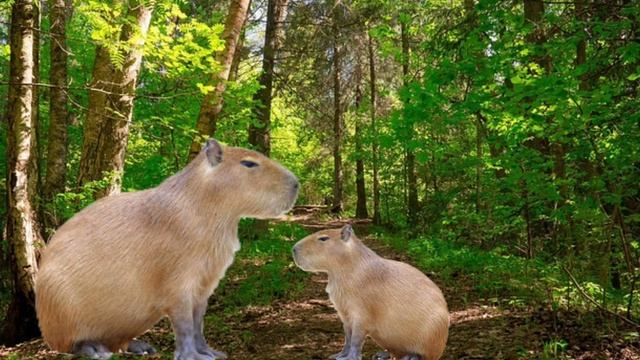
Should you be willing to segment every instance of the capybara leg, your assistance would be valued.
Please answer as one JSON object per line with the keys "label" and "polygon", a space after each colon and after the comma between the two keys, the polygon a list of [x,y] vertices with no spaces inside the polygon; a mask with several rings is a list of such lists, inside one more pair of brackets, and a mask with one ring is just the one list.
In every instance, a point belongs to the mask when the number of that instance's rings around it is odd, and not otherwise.
{"label": "capybara leg", "polygon": [[421,355],[415,354],[407,354],[409,355],[405,355],[401,360],[423,360],[423,357]]}
{"label": "capybara leg", "polygon": [[193,311],[192,306],[183,306],[176,309],[172,309],[169,315],[175,334],[176,343],[175,347],[174,360],[214,360],[217,358],[213,355],[200,353],[196,350]]}
{"label": "capybara leg", "polygon": [[199,303],[194,307],[193,315],[194,313],[194,338],[196,349],[199,353],[211,356],[216,359],[227,359],[227,354],[223,352],[215,350],[209,347],[205,339],[203,334],[204,316],[206,312],[207,304],[206,300]]}
{"label": "capybara leg", "polygon": [[72,352],[75,358],[81,357],[85,357],[93,359],[107,359],[112,356],[112,352],[104,345],[96,341],[91,341],[87,340],[78,342],[73,345]]}
{"label": "capybara leg", "polygon": [[350,348],[351,340],[351,336],[352,332],[349,326],[345,324],[343,324],[343,328],[345,333],[345,342],[342,350],[338,353],[334,354],[329,357],[331,359],[337,359],[342,358],[348,355]]}
{"label": "capybara leg", "polygon": [[127,352],[129,352],[138,355],[152,355],[156,353],[157,352],[154,347],[147,343],[143,341],[135,339],[133,339],[128,343]]}
{"label": "capybara leg", "polygon": [[336,358],[336,360],[361,360],[361,352],[364,341],[366,336],[365,332],[358,328],[355,325],[352,329],[350,342],[349,351],[347,355]]}
{"label": "capybara leg", "polygon": [[373,355],[372,360],[391,360],[392,358],[391,354],[389,352],[385,351],[381,351]]}

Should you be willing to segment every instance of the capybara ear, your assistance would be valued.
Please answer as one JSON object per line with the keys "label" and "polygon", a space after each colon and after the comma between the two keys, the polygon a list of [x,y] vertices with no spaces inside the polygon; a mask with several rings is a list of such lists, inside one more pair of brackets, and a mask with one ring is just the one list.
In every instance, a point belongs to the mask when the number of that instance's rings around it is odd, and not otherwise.
{"label": "capybara ear", "polygon": [[349,224],[348,224],[344,226],[341,231],[341,237],[343,241],[348,241],[354,234],[354,232],[352,226]]}
{"label": "capybara ear", "polygon": [[208,139],[205,144],[203,151],[204,151],[209,162],[211,166],[216,166],[222,161],[222,157],[223,153],[222,147],[218,141],[214,139]]}

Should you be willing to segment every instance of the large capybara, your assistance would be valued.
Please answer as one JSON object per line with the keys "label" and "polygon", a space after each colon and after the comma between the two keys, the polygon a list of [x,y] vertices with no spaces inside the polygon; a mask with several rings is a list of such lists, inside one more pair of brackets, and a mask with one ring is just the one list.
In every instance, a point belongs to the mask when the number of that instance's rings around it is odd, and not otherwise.
{"label": "large capybara", "polygon": [[209,360],[227,357],[224,353],[211,349],[203,337],[203,321],[208,299],[232,262],[240,244],[237,234],[238,223],[241,217],[266,218],[278,217],[292,207],[298,194],[298,181],[292,173],[279,164],[256,152],[241,148],[221,146],[216,140],[208,140],[199,155],[181,171],[167,179],[157,187],[147,190],[120,194],[101,199],[77,214],[58,229],[43,252],[36,280],[36,309],[44,340],[55,350],[96,358],[108,358],[113,351],[126,350],[140,354],[155,352],[151,346],[134,338],[150,328],[164,316],[168,316],[174,329],[176,342],[174,360]]}
{"label": "large capybara", "polygon": [[293,256],[296,264],[305,271],[328,273],[328,284],[326,290],[340,317],[345,333],[345,342],[343,350],[330,358],[341,360],[354,360],[361,359],[361,350],[366,336],[370,336],[376,343],[388,351],[379,353],[376,358],[382,359],[392,357],[404,360],[436,360],[442,356],[447,340],[449,324],[449,315],[446,302],[440,289],[424,274],[408,264],[382,258],[369,248],[355,236],[351,226],[347,225],[341,229],[320,231],[304,238],[293,247]]}

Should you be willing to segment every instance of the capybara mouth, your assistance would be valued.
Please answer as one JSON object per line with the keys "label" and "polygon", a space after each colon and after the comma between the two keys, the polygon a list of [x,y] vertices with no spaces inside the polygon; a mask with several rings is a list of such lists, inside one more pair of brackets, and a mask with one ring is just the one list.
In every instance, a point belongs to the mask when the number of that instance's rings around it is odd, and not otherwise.
{"label": "capybara mouth", "polygon": [[302,259],[300,258],[299,257],[296,249],[295,246],[294,247],[292,250],[292,257],[296,266],[305,271],[308,271],[302,263]]}

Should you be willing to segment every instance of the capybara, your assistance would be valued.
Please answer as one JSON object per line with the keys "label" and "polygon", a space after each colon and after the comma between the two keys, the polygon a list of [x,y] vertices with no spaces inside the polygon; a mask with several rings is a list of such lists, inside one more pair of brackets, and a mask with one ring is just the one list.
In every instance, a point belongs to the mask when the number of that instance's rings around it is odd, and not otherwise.
{"label": "capybara", "polygon": [[377,354],[377,358],[384,358],[390,355],[398,359],[409,360],[435,360],[441,358],[447,341],[449,322],[449,315],[446,302],[438,286],[419,270],[405,263],[382,258],[369,248],[355,235],[351,226],[347,225],[340,229],[320,231],[304,238],[293,247],[293,256],[296,263],[302,270],[314,272],[323,272],[328,274],[328,284],[326,290],[341,319],[345,333],[345,342],[343,350],[330,358],[341,360],[354,360],[361,359],[361,350],[366,336],[370,336],[377,344],[388,351]]}
{"label": "capybara", "polygon": [[100,199],[78,213],[59,228],[43,251],[36,281],[36,310],[44,340],[55,350],[96,358],[108,358],[114,351],[125,350],[140,354],[155,352],[151,346],[134,338],[144,332],[165,316],[170,319],[176,340],[174,360],[209,360],[227,357],[224,353],[211,349],[203,337],[203,321],[208,299],[232,262],[240,244],[237,233],[239,220],[243,217],[264,218],[278,217],[292,207],[298,194],[298,181],[292,173],[279,164],[256,152],[241,148],[223,146],[215,140],[208,140],[200,154],[182,170],[154,188],[142,191],[124,193]]}

